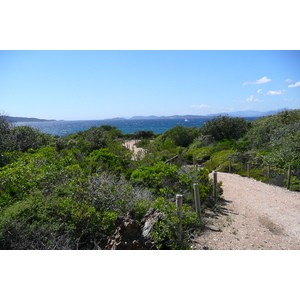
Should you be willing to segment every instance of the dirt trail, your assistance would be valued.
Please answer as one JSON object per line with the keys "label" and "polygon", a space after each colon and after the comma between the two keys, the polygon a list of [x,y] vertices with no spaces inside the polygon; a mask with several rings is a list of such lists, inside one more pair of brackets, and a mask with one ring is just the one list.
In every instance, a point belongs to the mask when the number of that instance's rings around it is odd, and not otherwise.
{"label": "dirt trail", "polygon": [[286,189],[270,185],[234,174],[222,173],[218,173],[218,181],[222,181],[223,185],[223,200],[220,201],[220,214],[211,216],[206,219],[206,224],[207,230],[193,241],[193,249],[228,250],[232,249],[236,250],[249,249],[247,250],[270,249],[282,250],[285,249],[300,249],[300,193],[296,192],[291,192]]}
{"label": "dirt trail", "polygon": [[143,152],[144,150],[145,149],[136,147],[136,143],[140,141],[141,140],[127,140],[124,142],[124,146],[129,149],[134,151],[135,156],[136,155],[140,152]]}

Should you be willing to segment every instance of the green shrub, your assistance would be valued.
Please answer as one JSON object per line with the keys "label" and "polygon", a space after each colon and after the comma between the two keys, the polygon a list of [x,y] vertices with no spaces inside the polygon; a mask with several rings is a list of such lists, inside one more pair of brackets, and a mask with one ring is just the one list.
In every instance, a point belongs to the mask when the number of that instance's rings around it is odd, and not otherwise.
{"label": "green shrub", "polygon": [[41,194],[35,194],[23,200],[12,205],[3,211],[0,223],[0,249],[12,249],[48,250],[53,249],[93,249],[96,243],[100,243],[103,236],[98,229],[101,228],[101,220],[94,208],[89,206],[83,202],[77,202],[67,198],[61,198],[45,197]]}
{"label": "green shrub", "polygon": [[150,139],[154,137],[155,135],[153,131],[149,131],[142,130],[138,131],[132,134],[132,138],[135,139]]}
{"label": "green shrub", "polygon": [[10,140],[11,146],[9,147],[13,150],[22,151],[26,151],[31,148],[32,149],[37,149],[42,146],[47,146],[51,142],[53,138],[51,136],[41,132],[37,129],[27,126],[19,126],[11,129],[10,136]]}
{"label": "green shrub", "polygon": [[211,135],[203,135],[201,134],[200,136],[196,137],[192,143],[190,144],[189,149],[195,149],[205,147],[212,146],[215,141]]}
{"label": "green shrub", "polygon": [[87,182],[86,191],[84,198],[86,201],[100,213],[108,212],[112,212],[122,215],[124,215],[133,208],[136,212],[137,219],[140,220],[149,208],[151,203],[154,201],[152,194],[148,191],[138,187],[134,187],[122,176],[120,177],[110,173],[103,172],[100,174],[96,174],[90,177]]}
{"label": "green shrub", "polygon": [[190,149],[186,152],[185,153],[183,157],[187,160],[190,164],[197,163],[197,159],[198,160],[204,161],[210,159],[213,149],[213,147],[202,147],[204,148]]}
{"label": "green shrub", "polygon": [[160,135],[154,140],[153,145],[161,146],[159,147],[162,149],[169,149],[179,147],[188,147],[193,141],[196,137],[198,133],[197,129],[193,127],[190,128],[181,126],[182,125],[178,125],[174,127],[173,128],[166,131],[164,133]]}
{"label": "green shrub", "polygon": [[297,177],[293,176],[291,176],[290,185],[290,190],[295,191],[300,191],[300,181]]}
{"label": "green shrub", "polygon": [[190,207],[183,203],[182,223],[183,233],[183,242],[181,242],[178,236],[178,231],[179,219],[177,215],[177,207],[175,203],[171,201],[165,199],[160,197],[153,203],[152,207],[159,210],[163,215],[163,219],[159,221],[154,225],[154,229],[152,234],[155,244],[158,249],[189,249],[189,240],[192,232],[201,227],[202,225],[197,216],[195,212]]}
{"label": "green shrub", "polygon": [[126,160],[112,153],[107,149],[102,149],[98,150],[95,150],[88,155],[87,159],[86,159],[90,169],[90,173],[94,173],[100,171],[108,171],[118,173],[122,172],[127,166],[129,164],[128,160]]}
{"label": "green shrub", "polygon": [[162,162],[158,162],[152,166],[146,166],[142,165],[136,170],[131,174],[131,182],[136,185],[147,188],[151,191],[158,195],[165,196],[171,195],[175,195],[177,189],[176,184],[179,181],[178,176],[178,167],[174,165],[168,165]]}
{"label": "green shrub", "polygon": [[0,169],[0,209],[16,201],[21,200],[35,190],[39,190],[49,194],[59,187],[67,187],[69,190],[74,184],[74,180],[79,183],[84,174],[84,173],[80,166],[76,163],[76,159],[73,155],[72,151],[66,152],[62,154],[57,153],[54,147],[45,147],[47,148],[42,148],[35,153],[27,153],[18,158],[15,162]]}
{"label": "green shrub", "polygon": [[233,150],[222,150],[222,151],[213,154],[212,153],[211,160],[206,162],[204,165],[207,169],[211,170],[215,170],[216,169],[221,172],[228,172],[229,168],[229,160],[235,153],[235,151]]}
{"label": "green shrub", "polygon": [[257,119],[251,122],[253,127],[247,132],[247,136],[249,141],[249,145],[253,148],[260,149],[269,149],[273,146],[269,144],[272,139],[276,136],[280,137],[281,133],[275,131],[286,131],[285,136],[287,132],[284,127],[288,128],[289,125],[300,122],[300,110],[299,110],[284,111],[277,114]]}
{"label": "green shrub", "polygon": [[212,137],[216,141],[224,139],[238,139],[244,136],[244,135],[252,124],[242,118],[235,118],[227,116],[219,116],[207,121],[206,121],[204,125],[200,127],[199,131],[203,136],[208,135]]}

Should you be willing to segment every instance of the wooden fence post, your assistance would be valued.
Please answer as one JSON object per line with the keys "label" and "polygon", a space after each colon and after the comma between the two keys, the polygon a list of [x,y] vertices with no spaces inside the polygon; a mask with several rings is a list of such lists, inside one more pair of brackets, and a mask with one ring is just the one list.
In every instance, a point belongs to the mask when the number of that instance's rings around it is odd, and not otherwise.
{"label": "wooden fence post", "polygon": [[201,209],[200,196],[198,183],[194,183],[193,185],[194,191],[194,195],[196,210],[199,220],[201,220]]}
{"label": "wooden fence post", "polygon": [[213,200],[215,204],[217,201],[217,171],[213,171]]}
{"label": "wooden fence post", "polygon": [[270,170],[270,165],[268,165],[267,173],[267,177],[270,178],[271,177]]}
{"label": "wooden fence post", "polygon": [[289,165],[288,170],[287,185],[287,189],[290,189],[290,185],[291,175],[291,165]]}
{"label": "wooden fence post", "polygon": [[231,173],[232,169],[232,162],[230,158],[229,163],[229,173]]}
{"label": "wooden fence post", "polygon": [[179,217],[178,232],[178,237],[180,242],[182,242],[183,238],[182,220],[182,210],[183,196],[181,194],[177,194],[176,197],[177,213],[178,219]]}
{"label": "wooden fence post", "polygon": [[247,163],[247,177],[250,178],[250,165],[251,164]]}

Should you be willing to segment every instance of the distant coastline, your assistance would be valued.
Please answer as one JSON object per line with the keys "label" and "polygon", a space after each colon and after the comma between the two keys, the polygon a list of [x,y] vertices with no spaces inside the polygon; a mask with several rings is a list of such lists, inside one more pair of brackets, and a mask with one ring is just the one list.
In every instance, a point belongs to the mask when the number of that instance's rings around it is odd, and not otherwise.
{"label": "distant coastline", "polygon": [[264,112],[247,110],[248,111],[227,112],[205,115],[183,115],[161,116],[153,116],[155,115],[147,116],[135,116],[128,118],[114,118],[104,119],[107,120],[145,120],[166,119],[182,119],[180,118],[187,119],[205,119],[209,117],[214,117],[222,115],[227,115],[231,117],[261,117],[276,114],[281,111],[286,109],[281,109],[277,110]]}
{"label": "distant coastline", "polygon": [[[102,119],[98,119],[98,121],[116,121],[137,120],[168,120],[183,119],[187,120],[196,119],[202,120],[209,118],[216,117],[222,115],[227,115],[231,117],[235,117],[250,118],[254,117],[255,118],[267,116],[276,114],[284,110],[290,110],[288,109],[279,109],[277,110],[264,112],[247,110],[248,111],[227,112],[205,115],[183,115],[161,116],[153,116],[155,115],[147,116],[135,116],[127,118],[119,117],[110,118]],[[51,119],[53,120],[35,118],[31,117],[17,117],[3,116],[9,122],[15,122],[13,123],[22,122],[22,123],[29,122],[57,122],[58,120]],[[65,120],[59,120],[60,123]],[[95,121],[94,119],[89,121]]]}
{"label": "distant coastline", "polygon": [[5,119],[9,122],[53,122],[58,120],[54,120],[40,119],[36,118],[20,117],[16,117],[4,116]]}

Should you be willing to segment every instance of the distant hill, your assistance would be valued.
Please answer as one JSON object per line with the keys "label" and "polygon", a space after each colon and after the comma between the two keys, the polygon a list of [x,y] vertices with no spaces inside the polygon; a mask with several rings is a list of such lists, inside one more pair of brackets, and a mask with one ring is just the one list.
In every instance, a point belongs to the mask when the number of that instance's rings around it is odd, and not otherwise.
{"label": "distant hill", "polygon": [[132,120],[137,119],[135,120],[150,119],[178,119],[182,118],[185,119],[185,118],[189,119],[202,118],[206,118],[205,116],[191,115],[175,115],[171,116],[136,116],[129,118]]}
{"label": "distant hill", "polygon": [[9,122],[42,122],[57,121],[55,120],[50,120],[34,118],[20,117],[16,117],[4,116],[5,119]]}
{"label": "distant hill", "polygon": [[213,114],[207,115],[214,117],[212,116],[224,115],[228,115],[232,117],[260,117],[272,115],[276,114],[285,109],[279,109],[281,110],[276,110],[264,112],[248,110],[246,111],[240,111],[229,113],[225,113]]}
{"label": "distant hill", "polygon": [[233,117],[261,117],[276,114],[284,109],[280,109],[282,110],[264,112],[248,110],[249,111],[243,111],[231,112],[233,113],[226,112],[214,114],[204,115],[206,116],[200,115],[183,115],[163,116],[136,116],[129,118],[132,119],[140,120],[147,119],[181,119],[179,118],[187,119],[191,119],[213,117],[221,115],[227,115]]}
{"label": "distant hill", "polygon": [[109,118],[103,120],[126,120],[126,118],[117,117],[115,118]]}

